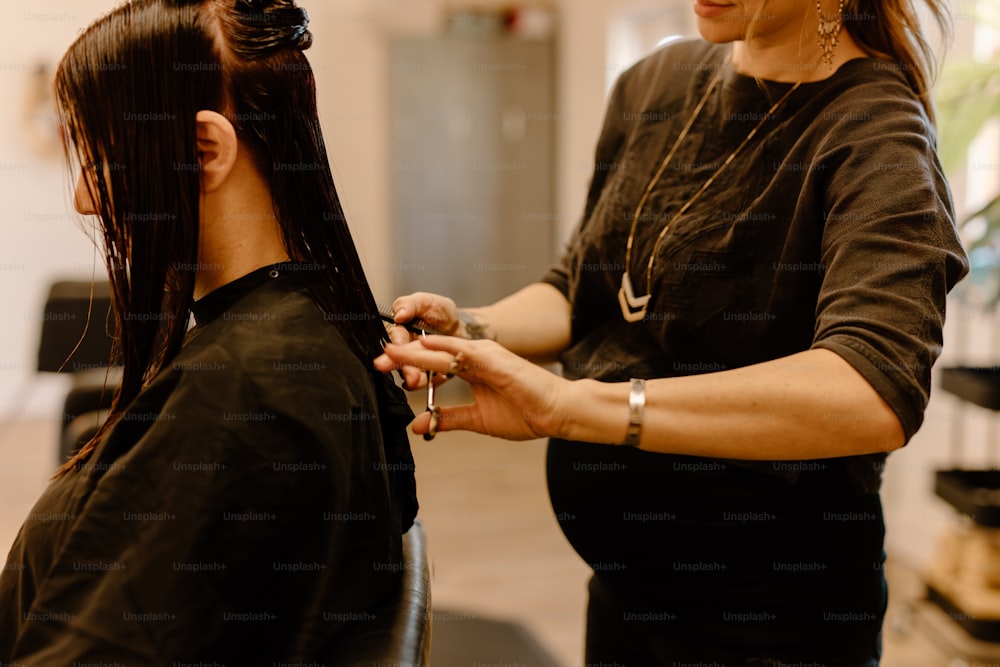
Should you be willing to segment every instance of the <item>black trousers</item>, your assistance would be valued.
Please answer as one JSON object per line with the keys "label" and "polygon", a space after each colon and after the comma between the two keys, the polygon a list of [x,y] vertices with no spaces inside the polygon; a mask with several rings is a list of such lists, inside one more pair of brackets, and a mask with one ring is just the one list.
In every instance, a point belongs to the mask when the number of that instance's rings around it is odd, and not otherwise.
{"label": "black trousers", "polygon": [[793,656],[748,655],[747,650],[704,641],[689,644],[673,635],[665,635],[661,624],[630,621],[628,606],[622,603],[609,588],[595,576],[590,579],[587,616],[585,659],[586,667],[878,667],[881,654],[881,634],[872,641],[862,640],[858,646],[848,646],[842,642],[829,646],[818,646]]}

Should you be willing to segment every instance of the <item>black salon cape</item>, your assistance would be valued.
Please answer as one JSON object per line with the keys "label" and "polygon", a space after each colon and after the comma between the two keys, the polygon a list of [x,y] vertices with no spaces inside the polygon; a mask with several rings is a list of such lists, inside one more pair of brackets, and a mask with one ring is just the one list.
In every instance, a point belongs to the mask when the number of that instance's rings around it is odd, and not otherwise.
{"label": "black salon cape", "polygon": [[337,639],[375,620],[377,607],[398,584],[401,574],[401,534],[417,510],[403,414],[385,415],[387,437],[402,436],[384,447],[376,397],[385,387],[376,388],[369,365],[357,357],[292,274],[269,278],[265,269],[213,293],[195,312],[199,322],[179,355],[151,383],[80,471],[53,482],[38,501],[17,537],[0,580],[0,664],[56,667],[90,663],[128,665],[218,664],[233,667],[287,663],[318,664],[336,652]]}

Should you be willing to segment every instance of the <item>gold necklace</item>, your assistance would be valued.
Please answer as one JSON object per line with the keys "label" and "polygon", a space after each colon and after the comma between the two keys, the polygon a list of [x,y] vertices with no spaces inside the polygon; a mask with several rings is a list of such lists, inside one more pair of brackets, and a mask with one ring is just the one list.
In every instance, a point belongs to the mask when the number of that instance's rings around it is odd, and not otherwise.
{"label": "gold necklace", "polygon": [[715,89],[730,58],[728,55],[726,60],[722,63],[688,121],[646,188],[633,215],[630,232],[627,242],[625,269],[618,295],[620,305],[624,319],[629,322],[637,322],[645,318],[651,294],[652,271],[659,247],[673,223],[687,211],[690,207],[756,134],[764,123],[801,84],[801,81],[795,83],[770,109],[724,162],[701,187],[668,221],[656,239],[647,267],[646,279],[647,283],[647,294],[639,297],[635,296],[629,273],[633,243],[638,222],[647,200],[677,150],[686,137],[709,97]]}

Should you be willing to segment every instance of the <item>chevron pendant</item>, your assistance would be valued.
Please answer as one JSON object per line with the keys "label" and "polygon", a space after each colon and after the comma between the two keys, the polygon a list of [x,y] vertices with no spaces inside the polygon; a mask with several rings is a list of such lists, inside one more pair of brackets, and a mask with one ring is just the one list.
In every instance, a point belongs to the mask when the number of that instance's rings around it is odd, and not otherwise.
{"label": "chevron pendant", "polygon": [[643,320],[646,314],[649,300],[651,295],[648,294],[637,298],[634,296],[633,289],[628,272],[623,272],[621,288],[618,293],[619,302],[624,319],[629,322],[637,322]]}

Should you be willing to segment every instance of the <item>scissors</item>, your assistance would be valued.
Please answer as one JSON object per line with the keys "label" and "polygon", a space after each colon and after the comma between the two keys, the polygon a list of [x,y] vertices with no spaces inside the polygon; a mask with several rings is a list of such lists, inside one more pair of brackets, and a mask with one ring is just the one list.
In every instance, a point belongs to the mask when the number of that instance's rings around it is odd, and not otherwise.
{"label": "scissors", "polygon": [[427,370],[427,398],[426,411],[430,413],[430,422],[428,430],[423,436],[425,441],[430,441],[436,436],[440,421],[440,408],[434,403],[435,391],[434,377],[435,372]]}
{"label": "scissors", "polygon": [[[426,411],[431,413],[429,429],[423,436],[425,441],[433,440],[437,433],[440,421],[440,408],[434,403],[435,395],[435,387],[434,382],[435,372],[427,370],[427,392]],[[379,304],[378,309],[381,319],[395,325],[404,327],[410,332],[425,337],[429,334],[443,335],[418,318],[402,324],[397,324],[391,309]]]}

